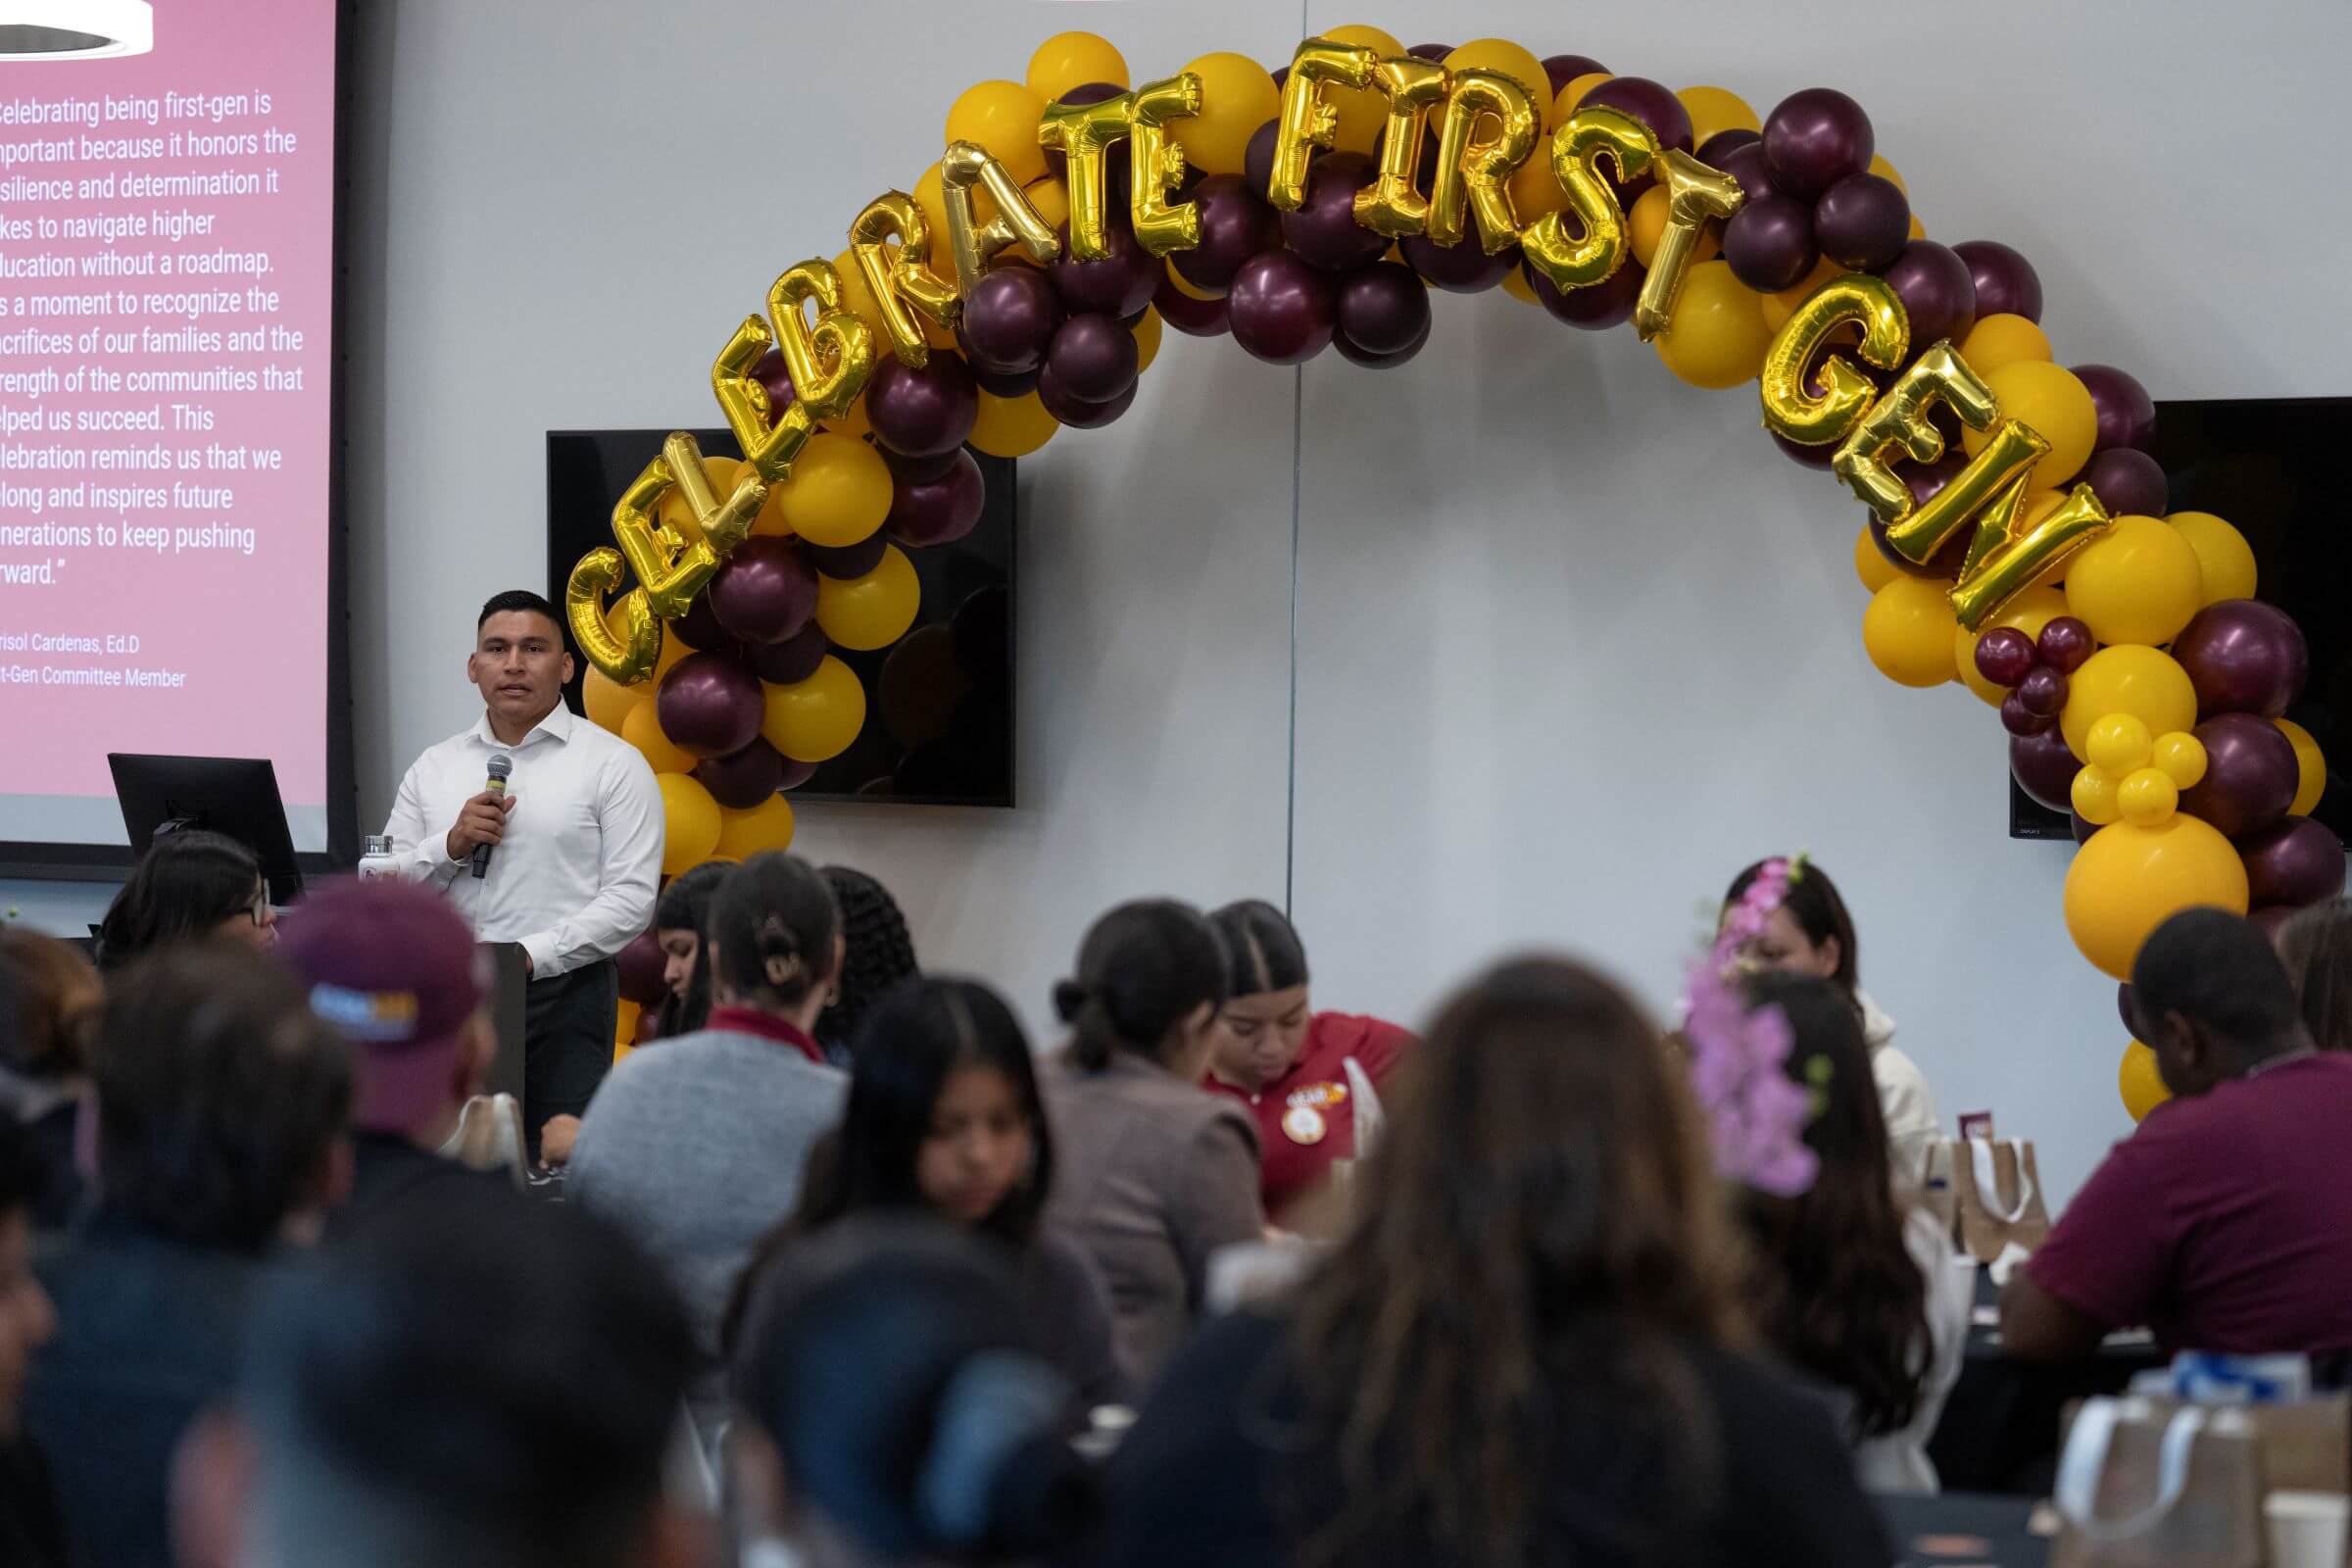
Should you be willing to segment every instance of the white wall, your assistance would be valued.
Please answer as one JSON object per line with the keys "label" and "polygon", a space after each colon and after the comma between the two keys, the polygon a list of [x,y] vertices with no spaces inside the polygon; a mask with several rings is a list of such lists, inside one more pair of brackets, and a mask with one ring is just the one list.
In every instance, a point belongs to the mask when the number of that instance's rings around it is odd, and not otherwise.
{"label": "white wall", "polygon": [[[1757,854],[1806,848],[1840,876],[1861,920],[1867,976],[1950,1110],[1985,1106],[2040,1142],[2045,1178],[2069,1192],[2125,1123],[2115,1098],[2113,988],[2076,957],[2058,915],[2065,851],[2005,840],[1998,723],[1965,692],[1903,693],[1867,667],[1848,555],[1858,510],[1770,450],[1745,395],[1684,388],[1628,332],[1578,334],[1500,295],[1439,299],[1440,333],[1412,367],[1374,375],[1328,357],[1297,374],[1172,333],[1130,416],[1105,432],[1067,432],[1022,468],[1019,810],[806,809],[800,849],[871,868],[900,893],[927,961],[996,977],[1035,1022],[1087,919],[1119,897],[1163,890],[1205,901],[1285,890],[1293,466],[1300,478],[1295,902],[1329,1004],[1416,1017],[1448,983],[1504,947],[1561,943],[1601,956],[1665,1005],[1699,930],[1695,907]],[[840,249],[854,211],[933,159],[947,105],[972,79],[1018,74],[1036,39],[1069,25],[1106,32],[1144,74],[1227,47],[1277,63],[1308,28],[1370,19],[1406,39],[1498,33],[1670,82],[1720,81],[1759,106],[1817,81],[1856,92],[1936,238],[2002,237],[2038,263],[2061,360],[2123,363],[2162,397],[2345,393],[2346,316],[2320,270],[2352,249],[2332,172],[2336,63],[2352,44],[2352,12],[2330,0],[2235,4],[2225,25],[2148,6],[1692,5],[1567,11],[1527,0],[1281,11],[1237,3],[779,6],[760,0],[394,0],[364,9],[354,192],[350,481],[363,817],[378,818],[409,756],[468,718],[458,663],[487,590],[542,580],[542,433],[549,427],[710,423],[709,358],[784,264]],[[68,926],[99,901],[73,890],[0,887],[37,922]]]}

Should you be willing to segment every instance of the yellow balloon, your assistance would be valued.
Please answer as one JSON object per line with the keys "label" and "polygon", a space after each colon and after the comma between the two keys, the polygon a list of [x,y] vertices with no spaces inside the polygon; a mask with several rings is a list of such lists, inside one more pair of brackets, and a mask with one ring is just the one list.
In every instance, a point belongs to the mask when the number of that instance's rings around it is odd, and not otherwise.
{"label": "yellow balloon", "polygon": [[1198,115],[1170,122],[1188,163],[1210,173],[1243,174],[1249,141],[1258,128],[1279,114],[1280,94],[1269,72],[1250,56],[1220,51],[1197,58],[1183,69],[1201,80],[1201,108]]}
{"label": "yellow balloon", "polygon": [[[1670,193],[1664,185],[1653,185],[1635,202],[1627,217],[1628,240],[1636,260],[1644,268],[1651,266],[1670,218]],[[1693,263],[1713,260],[1722,254],[1718,230],[1711,225],[1701,230],[1692,253]]]}
{"label": "yellow balloon", "polygon": [[2283,718],[2272,720],[2287,737],[2294,748],[2298,760],[2299,785],[2289,813],[2295,815],[2308,815],[2317,805],[2326,788],[2327,778],[2325,757],[2315,738],[2302,725]]}
{"label": "yellow balloon", "polygon": [[795,819],[792,808],[781,795],[771,796],[750,808],[719,808],[720,828],[714,851],[716,858],[741,861],[756,854],[788,849],[794,837]]}
{"label": "yellow balloon", "polygon": [[819,573],[815,620],[833,645],[855,651],[868,651],[889,646],[906,633],[919,610],[920,588],[914,566],[897,546],[886,546],[881,562],[866,575],[844,582]]}
{"label": "yellow balloon", "polygon": [[1160,349],[1163,337],[1163,323],[1157,312],[1147,307],[1131,331],[1139,350],[1139,374],[1150,368]]}
{"label": "yellow balloon", "polygon": [[671,744],[659,724],[656,706],[652,701],[639,703],[624,716],[619,733],[622,739],[639,750],[658,774],[690,772],[700,760]]}
{"label": "yellow balloon", "polygon": [[1754,110],[1740,96],[1721,86],[1701,85],[1684,88],[1677,95],[1691,120],[1693,146],[1703,146],[1714,134],[1727,129],[1761,130],[1761,122]]}
{"label": "yellow balloon", "polygon": [[2089,728],[2099,719],[2113,713],[2129,713],[2140,719],[2153,735],[2191,729],[2196,717],[2196,695],[2187,673],[2167,653],[2135,643],[2102,648],[2069,676],[2069,696],[2061,716],[2061,732],[2078,760],[2087,760],[2086,744]]}
{"label": "yellow balloon", "polygon": [[1805,278],[1788,288],[1761,296],[1760,308],[1767,326],[1776,333],[1785,325],[1789,316],[1824,284],[1843,274],[1845,270],[1825,257],[1816,264],[1814,270]]}
{"label": "yellow balloon", "polygon": [[[1336,113],[1334,150],[1374,153],[1386,122],[1388,108],[1386,98],[1374,85],[1359,89],[1334,84],[1325,89],[1327,100]],[[1319,36],[1332,42],[1372,49],[1383,58],[1401,58],[1406,51],[1392,34],[1371,25],[1350,24],[1320,30]]]}
{"label": "yellow balloon", "polygon": [[2146,766],[2133,771],[2124,778],[2117,791],[2117,805],[2124,820],[2141,826],[2154,826],[2172,816],[2178,808],[2179,788],[2161,768]]}
{"label": "yellow balloon", "polygon": [[1927,232],[1919,216],[1915,210],[1910,216],[1908,223],[1907,238],[1913,240],[1922,240],[1927,238]]}
{"label": "yellow balloon", "polygon": [[1979,698],[1997,709],[2003,702],[2009,689],[1990,684],[1976,668],[1976,648],[1984,633],[1998,627],[2013,627],[2025,632],[2030,638],[2037,638],[2048,621],[2067,612],[2065,597],[2056,590],[2043,587],[2028,587],[2005,606],[1977,631],[1955,626],[1955,662],[1961,679]]}
{"label": "yellow balloon", "polygon": [[2070,786],[2070,800],[2076,813],[2094,825],[2104,826],[2119,820],[2122,814],[2119,800],[2120,786],[2115,775],[2095,765],[2086,765],[2078,770]]}
{"label": "yellow balloon", "polygon": [[1924,688],[1939,685],[1954,678],[1954,612],[1941,582],[1901,574],[1878,590],[1864,615],[1862,628],[1865,650],[1874,665],[1888,678],[1904,686]]}
{"label": "yellow balloon", "polygon": [[1450,74],[1474,69],[1498,73],[1513,79],[1526,91],[1546,130],[1555,128],[1561,119],[1553,113],[1557,105],[1549,91],[1549,78],[1539,58],[1522,45],[1499,38],[1481,38],[1466,43],[1449,52],[1442,63]]}
{"label": "yellow balloon", "polygon": [[2226,599],[2253,598],[2257,589],[2257,568],[2255,555],[2241,533],[2226,520],[2210,513],[2188,511],[2169,514],[2165,520],[2190,544],[2199,561],[2203,587],[2201,604],[2212,604]]}
{"label": "yellow balloon", "polygon": [[657,781],[663,803],[665,829],[662,858],[662,874],[675,876],[709,858],[718,843],[721,826],[720,809],[705,786],[682,771],[658,771]]}
{"label": "yellow balloon", "polygon": [[1751,381],[1759,374],[1772,335],[1762,317],[1757,294],[1740,283],[1726,261],[1708,261],[1691,266],[1666,327],[1652,342],[1666,368],[1688,382],[1704,388],[1725,389]]}
{"label": "yellow balloon", "polygon": [[1501,285],[1504,292],[1514,299],[1524,304],[1537,306],[1541,304],[1522,269],[1515,266],[1505,274]]}
{"label": "yellow balloon", "polygon": [[1882,155],[1874,154],[1867,171],[1892,183],[1908,197],[1907,184],[1894,166]]}
{"label": "yellow balloon", "polygon": [[967,140],[976,143],[1004,166],[1015,180],[1025,184],[1047,173],[1046,154],[1037,137],[1037,127],[1048,101],[1024,84],[1000,79],[978,83],[957,97],[947,116],[944,141]]}
{"label": "yellow balloon", "polygon": [[863,725],[866,707],[864,690],[856,673],[838,659],[828,655],[809,678],[791,685],[764,684],[765,710],[760,734],[779,752],[793,760],[818,763],[838,755],[855,741]]}
{"label": "yellow balloon", "polygon": [[2205,602],[2202,569],[2197,552],[2186,536],[2157,517],[2128,514],[2116,518],[2112,527],[2075,555],[2065,569],[2070,612],[2086,623],[2100,643],[2164,645],[2180,633]]}
{"label": "yellow balloon", "polygon": [[979,411],[968,443],[979,452],[1002,458],[1019,458],[1039,450],[1061,426],[1043,407],[1035,391],[1013,399],[1001,398],[983,389],[979,392]]}
{"label": "yellow balloon", "polygon": [[2067,926],[2080,951],[2097,967],[2118,980],[2130,979],[2132,960],[2150,932],[2185,907],[2212,906],[2241,914],[2247,909],[2248,884],[2244,864],[2227,837],[2197,817],[2178,812],[2157,826],[2144,827],[2122,821],[2103,828],[2079,849],[2065,881],[2064,904]]}
{"label": "yellow balloon", "polygon": [[653,692],[651,681],[624,686],[612,681],[591,664],[583,675],[583,707],[587,717],[601,728],[617,735],[626,716],[638,707],[644,705]]}
{"label": "yellow balloon", "polygon": [[1401,58],[1408,52],[1396,35],[1376,26],[1357,23],[1319,30],[1317,35],[1330,41],[1355,47],[1369,48],[1384,58]]}
{"label": "yellow balloon", "polygon": [[[1996,398],[2001,416],[2021,420],[2049,440],[2052,450],[2035,465],[2034,478],[2036,485],[2056,488],[2077,473],[2089,459],[2097,434],[2096,409],[2088,390],[2069,369],[2039,361],[2019,360],[1982,374]],[[1964,431],[1964,448],[1973,457],[1990,438],[1990,428]]]}
{"label": "yellow balloon", "polygon": [[[1067,187],[1061,179],[1050,176],[1025,185],[1023,194],[1047,225],[1057,229],[1067,222],[1069,215]],[[1016,246],[1001,254],[1028,261],[1025,251]],[[993,214],[993,201],[990,210]]]}
{"label": "yellow balloon", "polygon": [[1566,208],[1567,197],[1545,155],[1532,157],[1510,175],[1506,182],[1515,215],[1523,227]]}
{"label": "yellow balloon", "polygon": [[1874,594],[1903,573],[1887,561],[1875,543],[1870,525],[1866,522],[1857,533],[1854,550],[1854,564],[1856,574],[1867,591]]}
{"label": "yellow balloon", "polygon": [[1043,104],[1051,104],[1075,87],[1101,82],[1125,89],[1133,85],[1127,65],[1119,51],[1103,37],[1088,31],[1065,31],[1047,38],[1032,55],[1026,73],[1026,86]]}
{"label": "yellow balloon", "polygon": [[2153,737],[2152,765],[2162,770],[2178,789],[2187,790],[2200,782],[2210,764],[2206,749],[2192,732],[2173,731]]}
{"label": "yellow balloon", "polygon": [[616,1006],[614,1041],[614,1062],[624,1057],[632,1048],[641,1012],[640,1004],[623,997]]}
{"label": "yellow balloon", "polygon": [[2151,764],[2154,753],[2154,736],[2144,721],[2128,711],[2105,715],[2092,723],[2085,735],[2085,750],[2089,763],[2120,777]]}
{"label": "yellow balloon", "polygon": [[1544,123],[1554,126],[1566,120],[1582,102],[1583,98],[1598,85],[1613,78],[1613,73],[1597,72],[1584,74],[1571,79],[1554,98],[1551,107],[1544,115]]}
{"label": "yellow balloon", "polygon": [[2155,1054],[2151,1049],[2133,1039],[2127,1047],[2119,1067],[2119,1089],[2126,1109],[2135,1123],[2143,1120],[2155,1108],[2173,1098],[2171,1090],[2163,1082]]}
{"label": "yellow balloon", "polygon": [[1201,288],[1183,276],[1170,258],[1164,265],[1164,272],[1171,286],[1178,292],[1190,298],[1204,301],[1219,299],[1225,297],[1226,290],[1210,290]]}
{"label": "yellow balloon", "polygon": [[2038,324],[2026,317],[2010,314],[1996,314],[1979,318],[1959,347],[1962,358],[1982,375],[2021,361],[2051,362],[2054,353],[2046,333]]}
{"label": "yellow balloon", "polygon": [[784,518],[793,531],[820,547],[835,548],[860,543],[878,529],[887,516],[893,500],[893,482],[887,463],[873,447],[846,435],[821,431],[808,440],[784,482],[777,487]]}

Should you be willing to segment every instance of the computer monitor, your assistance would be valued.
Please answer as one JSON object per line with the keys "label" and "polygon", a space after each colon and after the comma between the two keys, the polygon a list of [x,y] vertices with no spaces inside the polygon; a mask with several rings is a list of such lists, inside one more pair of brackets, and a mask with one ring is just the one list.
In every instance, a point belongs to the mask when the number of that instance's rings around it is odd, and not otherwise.
{"label": "computer monitor", "polygon": [[243,844],[259,858],[272,904],[289,905],[299,897],[302,881],[272,764],[269,760],[109,754],[110,766],[133,858],[143,857],[157,833],[181,828],[199,828],[220,833]]}

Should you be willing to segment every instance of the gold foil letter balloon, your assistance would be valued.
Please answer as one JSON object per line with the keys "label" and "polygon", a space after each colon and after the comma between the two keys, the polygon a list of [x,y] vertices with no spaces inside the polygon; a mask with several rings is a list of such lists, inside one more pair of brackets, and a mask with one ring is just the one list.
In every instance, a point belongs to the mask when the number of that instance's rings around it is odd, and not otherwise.
{"label": "gold foil letter balloon", "polygon": [[729,496],[723,503],[717,499],[700,448],[690,433],[675,431],[664,441],[663,456],[669,465],[677,491],[682,495],[707,544],[723,561],[749,532],[765,500],[768,488],[752,465],[741,465]]}
{"label": "gold foil letter balloon", "polygon": [[1394,239],[1419,234],[1425,231],[1429,204],[1414,184],[1429,110],[1445,98],[1448,75],[1443,66],[1413,57],[1379,60],[1371,79],[1387,100],[1388,112],[1380,141],[1378,170],[1374,180],[1355,194],[1354,209],[1357,223]]}
{"label": "gold foil letter balloon", "polygon": [[[959,292],[967,295],[996,254],[1017,243],[1032,261],[1042,266],[1059,256],[1060,240],[1005,168],[975,142],[959,141],[951,143],[941,158],[942,195],[951,251],[955,261]],[[987,190],[999,214],[986,225],[977,224],[972,192],[975,185]]]}
{"label": "gold foil letter balloon", "polygon": [[1942,437],[1928,420],[1928,412],[1938,399],[1954,409],[1967,424],[1981,429],[1991,422],[1998,410],[1991,391],[1945,343],[1940,342],[1923,353],[1857,423],[1835,457],[1834,471],[1890,527],[1906,518],[1913,505],[1908,485],[1887,466],[1886,457],[1898,447],[1916,463],[1933,463],[1945,450]]}
{"label": "gold foil letter balloon", "polygon": [[[786,270],[771,287],[768,302],[773,333],[756,318],[747,318],[713,364],[712,388],[750,467],[767,484],[780,482],[821,419],[842,417],[861,395],[873,369],[875,350],[871,329],[844,305],[841,278],[830,262],[812,258]],[[780,352],[794,389],[794,402],[770,429],[771,410],[765,389],[750,372],[771,345]],[[810,300],[818,307],[813,327],[803,312]]]}
{"label": "gold foil letter balloon", "polygon": [[1995,497],[2013,488],[2021,505],[2028,471],[2050,447],[2038,432],[2017,420],[2006,420],[1973,460],[1927,503],[1914,507],[1903,519],[1887,528],[1888,544],[1908,559],[1923,564],[1932,559],[1955,531],[1985,510]]}
{"label": "gold foil letter balloon", "polygon": [[2026,479],[2022,476],[2012,484],[2010,505],[2000,511],[1997,524],[1990,517],[1978,528],[1960,577],[1950,596],[1959,623],[1973,630],[2000,612],[2003,606],[2027,589],[2053,564],[2084,547],[2113,526],[2113,519],[2089,484],[2078,484],[2065,502],[2022,533],[2016,530]]}
{"label": "gold foil letter balloon", "polygon": [[911,196],[893,190],[873,200],[859,213],[849,233],[858,270],[880,310],[897,358],[911,368],[926,366],[930,344],[916,311],[951,330],[959,318],[961,303],[955,281],[941,276],[931,266],[929,222]]}
{"label": "gold foil letter balloon", "polygon": [[[1619,180],[1629,180],[1648,171],[1660,148],[1653,134],[1641,121],[1613,108],[1597,107],[1577,111],[1554,134],[1550,153],[1552,169],[1568,198],[1565,213],[1548,214],[1527,230],[1522,240],[1525,256],[1555,287],[1564,291],[1603,283],[1619,270],[1629,250],[1625,214],[1613,187],[1598,172],[1598,160],[1605,155],[1612,161]],[[1582,226],[1581,238],[1569,239],[1563,219],[1572,214]]]}
{"label": "gold foil letter balloon", "polygon": [[[1438,245],[1458,244],[1465,234],[1465,207],[1477,225],[1483,249],[1492,256],[1519,242],[1520,233],[1507,187],[1508,176],[1533,154],[1541,119],[1526,89],[1511,77],[1493,71],[1470,70],[1452,75],[1440,136],[1439,164],[1431,194],[1426,233]],[[1498,127],[1492,135],[1477,138],[1474,133],[1483,120]]]}
{"label": "gold foil letter balloon", "polygon": [[[687,542],[672,530],[656,524],[651,514],[676,480],[667,457],[658,457],[649,463],[615,505],[612,526],[617,545],[639,582],[638,592],[653,614],[664,620],[684,615],[693,598],[717,570],[719,558],[707,541]],[[692,439],[680,433],[671,437],[693,447]]]}
{"label": "gold foil letter balloon", "polygon": [[1199,75],[1187,73],[1135,89],[1130,107],[1131,226],[1142,248],[1155,257],[1200,244],[1201,219],[1193,203],[1170,205],[1166,198],[1185,178],[1186,161],[1183,149],[1170,140],[1165,128],[1169,122],[1198,115],[1203,96]]}
{"label": "gold foil letter balloon", "polygon": [[633,591],[620,602],[627,630],[626,640],[616,637],[607,622],[603,595],[618,587],[624,577],[623,557],[610,546],[588,552],[575,564],[566,583],[566,619],[574,640],[593,667],[609,679],[625,686],[644,679],[656,667],[664,635],[642,591]]}
{"label": "gold foil letter balloon", "polygon": [[1768,352],[1760,379],[1765,427],[1799,445],[1827,445],[1843,440],[1866,414],[1876,393],[1872,383],[1840,355],[1830,355],[1819,371],[1823,393],[1815,397],[1807,386],[1807,367],[1835,330],[1858,322],[1864,335],[1856,351],[1866,363],[1890,370],[1900,365],[1909,343],[1907,314],[1892,286],[1868,274],[1850,274],[1824,285],[1789,317]]}
{"label": "gold foil letter balloon", "polygon": [[1379,59],[1373,50],[1317,38],[1304,41],[1297,49],[1282,93],[1272,169],[1265,197],[1277,211],[1295,211],[1302,204],[1310,152],[1334,145],[1338,115],[1325,90],[1327,83],[1361,89],[1370,84]]}
{"label": "gold foil letter balloon", "polygon": [[1106,152],[1110,145],[1131,135],[1130,108],[1135,94],[1123,93],[1097,103],[1078,106],[1057,102],[1048,107],[1038,125],[1038,140],[1043,147],[1062,152],[1066,162],[1065,181],[1070,201],[1069,232],[1071,255],[1080,260],[1103,260],[1110,254],[1106,234]]}
{"label": "gold foil letter balloon", "polygon": [[1638,297],[1634,319],[1639,337],[1646,342],[1667,326],[1684,275],[1693,259],[1701,229],[1708,219],[1725,220],[1737,212],[1744,200],[1744,191],[1737,179],[1674,148],[1663,149],[1653,165],[1668,195],[1668,220]]}

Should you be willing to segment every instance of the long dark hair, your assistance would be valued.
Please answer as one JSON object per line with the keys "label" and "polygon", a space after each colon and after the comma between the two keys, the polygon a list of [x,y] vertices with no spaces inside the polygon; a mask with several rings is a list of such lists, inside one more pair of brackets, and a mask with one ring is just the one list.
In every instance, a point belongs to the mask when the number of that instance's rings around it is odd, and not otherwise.
{"label": "long dark hair", "polygon": [[[1719,1446],[1687,1356],[1690,1344],[1736,1344],[1740,1334],[1721,1194],[1694,1105],[1653,1024],[1617,985],[1575,961],[1527,957],[1493,968],[1447,1002],[1419,1050],[1398,1068],[1395,1111],[1380,1152],[1362,1172],[1353,1225],[1297,1298],[1291,1355],[1306,1397],[1306,1452],[1330,1455],[1342,1495],[1305,1542],[1310,1566],[1376,1559],[1525,1566],[1573,1558],[1680,1560],[1717,1477]],[[1571,1517],[1546,1491],[1563,1466],[1595,1478]],[[1563,1527],[1579,1536],[1574,1552],[1561,1549]]]}
{"label": "long dark hair", "polygon": [[1886,1129],[1866,1045],[1852,1005],[1832,983],[1807,976],[1766,972],[1751,977],[1745,987],[1751,1008],[1776,1007],[1788,1018],[1795,1041],[1788,1061],[1788,1075],[1814,1095],[1816,1109],[1804,1137],[1819,1158],[1819,1174],[1808,1192],[1791,1199],[1746,1189],[1740,1206],[1743,1225],[1752,1240],[1750,1297],[1764,1338],[1790,1363],[1853,1396],[1855,1436],[1872,1437],[1901,1430],[1915,1417],[1933,1356],[1926,1283],[1905,1243],[1905,1214],[1892,1184]]}
{"label": "long dark hair", "polygon": [[840,908],[846,948],[836,998],[819,1017],[814,1033],[830,1059],[845,1064],[869,1011],[887,992],[920,971],[909,932],[901,909],[887,889],[874,878],[847,866],[827,865],[820,870]]}
{"label": "long dark hair", "polygon": [[658,1039],[672,1039],[704,1028],[710,1008],[710,911],[717,891],[735,864],[727,861],[708,861],[690,868],[671,880],[661,892],[654,923],[657,931],[690,929],[696,933],[698,946],[688,987],[683,997],[674,993],[664,996],[658,1014]]}
{"label": "long dark hair", "polygon": [[1225,944],[1233,974],[1231,995],[1236,998],[1288,990],[1309,983],[1309,969],[1302,942],[1288,917],[1268,902],[1250,900],[1233,903],[1214,911],[1208,918]]}
{"label": "long dark hair", "polygon": [[261,882],[259,859],[242,843],[218,833],[196,829],[184,829],[157,836],[106,911],[98,937],[98,967],[111,971],[165,944],[207,934],[222,922],[252,907]]}
{"label": "long dark hair", "polygon": [[731,869],[714,895],[704,941],[716,943],[714,977],[746,1003],[773,1012],[800,1005],[833,975],[840,919],[827,884],[807,862],[780,850],[758,854]]}
{"label": "long dark hair", "polygon": [[1101,1072],[1120,1051],[1159,1060],[1170,1031],[1204,1004],[1221,1004],[1230,991],[1230,978],[1225,946],[1206,918],[1189,904],[1165,899],[1136,901],[1113,907],[1091,926],[1079,950],[1076,975],[1057,984],[1053,995],[1058,1017],[1073,1028],[1072,1054],[1082,1067]]}
{"label": "long dark hair", "polygon": [[2316,1045],[2323,1051],[2352,1051],[2352,900],[2338,899],[2298,911],[2287,920],[2278,939],[2278,949],[2294,984],[2302,1015]]}

